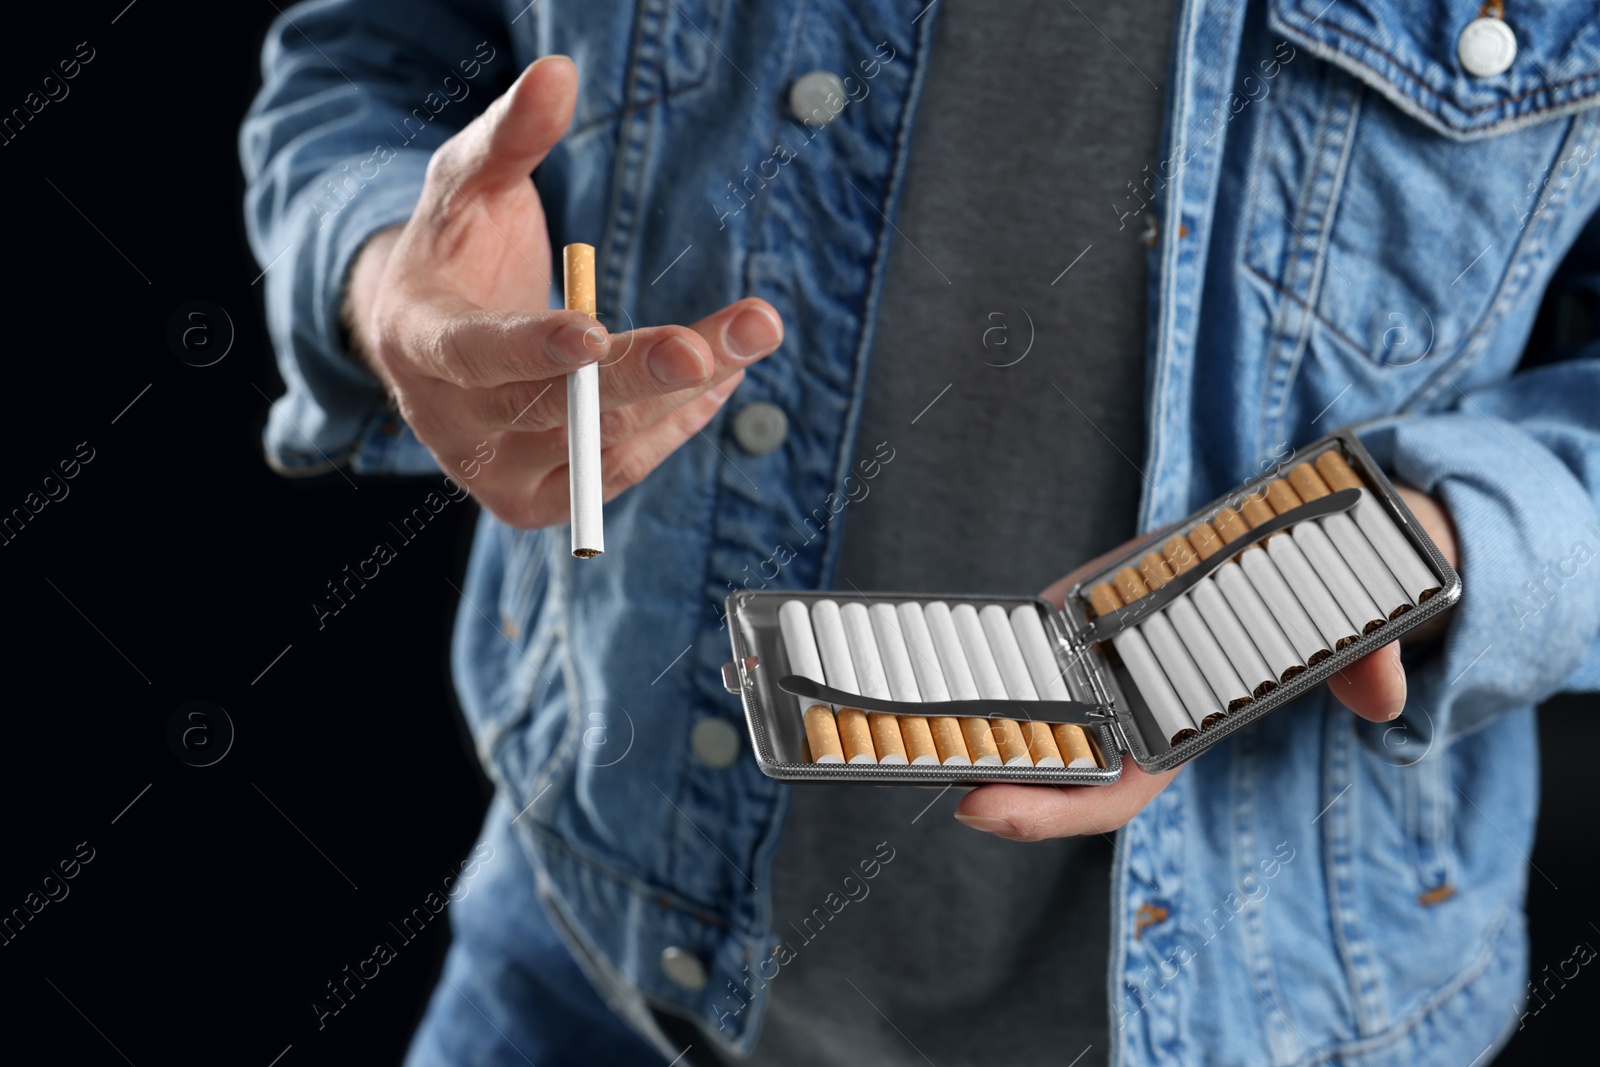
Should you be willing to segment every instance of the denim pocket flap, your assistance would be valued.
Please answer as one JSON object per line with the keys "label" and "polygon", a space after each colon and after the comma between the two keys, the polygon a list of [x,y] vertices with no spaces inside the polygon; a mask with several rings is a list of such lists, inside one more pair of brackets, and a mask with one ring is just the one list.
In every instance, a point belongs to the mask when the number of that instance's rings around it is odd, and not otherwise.
{"label": "denim pocket flap", "polygon": [[[1415,0],[1267,0],[1271,30],[1365,82],[1410,115],[1448,137],[1466,139],[1494,135],[1600,104],[1600,19],[1595,18],[1594,5],[1563,0],[1507,0],[1502,4],[1443,3]],[[1498,73],[1481,73],[1500,64],[1477,62],[1478,74],[1462,60],[1462,40],[1470,25],[1498,6],[1515,45],[1508,66]],[[1490,37],[1506,38],[1498,26]]]}

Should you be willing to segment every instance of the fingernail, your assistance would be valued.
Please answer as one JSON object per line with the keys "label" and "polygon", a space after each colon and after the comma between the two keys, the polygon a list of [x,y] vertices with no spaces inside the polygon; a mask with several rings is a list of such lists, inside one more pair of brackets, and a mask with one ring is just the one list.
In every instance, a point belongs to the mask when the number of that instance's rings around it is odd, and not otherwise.
{"label": "fingernail", "polygon": [[546,347],[552,358],[564,366],[579,367],[596,361],[604,355],[609,344],[609,336],[602,326],[596,325],[586,327],[573,323],[565,323],[547,336]]}
{"label": "fingernail", "polygon": [[1011,837],[1016,836],[1016,829],[1009,821],[997,818],[970,816],[957,813],[954,817],[964,825],[982,831],[1004,837]]}
{"label": "fingernail", "polygon": [[704,380],[709,372],[704,359],[694,346],[684,338],[674,335],[659,342],[650,349],[647,359],[648,365],[654,377],[664,385],[672,387],[683,386]]}
{"label": "fingernail", "polygon": [[766,354],[775,348],[782,340],[782,327],[774,315],[759,306],[750,306],[740,313],[724,328],[724,342],[726,349],[736,358],[747,360]]}

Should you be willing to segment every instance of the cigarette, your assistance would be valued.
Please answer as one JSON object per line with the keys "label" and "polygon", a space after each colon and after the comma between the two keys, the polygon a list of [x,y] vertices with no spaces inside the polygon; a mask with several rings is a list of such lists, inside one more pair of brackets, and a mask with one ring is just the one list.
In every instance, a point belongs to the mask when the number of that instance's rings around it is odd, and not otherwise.
{"label": "cigarette", "polygon": [[[922,614],[933,652],[947,692],[946,700],[976,700],[979,694],[956,631],[949,606],[936,600],[923,606]],[[958,720],[952,717],[935,716],[928,719],[942,763],[948,765],[1000,765],[999,754],[982,720]],[[969,752],[968,740],[976,743],[977,748]],[[963,723],[975,724],[965,727],[967,740],[963,740]]]}
{"label": "cigarette", "polygon": [[[861,695],[879,699],[890,699],[891,695],[884,666],[880,657],[873,626],[866,605],[855,601],[842,606],[840,613],[851,658],[854,666]],[[876,712],[866,714],[877,763],[905,764],[907,760],[899,726],[892,714]],[[845,735],[847,755],[850,751],[850,737]]]}
{"label": "cigarette", "polygon": [[830,598],[814,602],[811,608],[811,618],[827,686],[850,693],[861,693],[846,637],[839,605]]}
{"label": "cigarette", "polygon": [[[1010,616],[1011,626],[1035,689],[1041,699],[1049,701],[1068,701],[1072,698],[1052,650],[1037,608],[1029,603],[1014,607]],[[1051,729],[1067,767],[1097,767],[1092,748],[1082,727],[1074,724],[1054,724]],[[1072,740],[1063,742],[1063,733]]]}
{"label": "cigarette", "polygon": [[807,741],[813,762],[819,764],[841,764],[845,762],[844,750],[832,710],[826,705],[813,705],[804,714],[804,722]]}
{"label": "cigarette", "polygon": [[[1331,648],[1323,643],[1314,624],[1291,590],[1276,566],[1258,543],[1243,550],[1235,561],[1266,605],[1294,650],[1298,662],[1313,666],[1332,656]],[[1212,520],[1218,534],[1228,543],[1248,534],[1249,527],[1239,513],[1229,508],[1221,508]]]}
{"label": "cigarette", "polygon": [[[825,684],[825,677],[813,633],[810,614],[805,604],[799,601],[786,601],[779,609],[779,621],[784,647],[789,663],[790,673],[806,678],[819,684]],[[796,697],[802,716],[811,705],[806,699]]]}
{"label": "cigarette", "polygon": [[[1145,638],[1137,628],[1129,627],[1113,636],[1112,643],[1163,735],[1175,746],[1197,735],[1198,730],[1158,663]],[[1124,600],[1110,583],[1102,582],[1089,590],[1089,604],[1097,616],[1109,615],[1124,606]]]}
{"label": "cigarette", "polygon": [[[990,701],[1037,701],[1034,685],[1027,677],[1027,667],[1022,662],[1022,652],[1018,651],[1013,667],[1021,667],[1021,682],[1003,672],[992,634],[973,605],[958,605],[949,610],[968,663],[973,671],[973,679],[978,685],[978,695]],[[1006,766],[1034,766],[1034,761],[1027,753],[1027,742],[1022,739],[1022,727],[1009,718],[990,718],[995,747],[1000,750],[1000,758]],[[996,608],[1006,637],[1012,636],[1002,608]]]}
{"label": "cigarette", "polygon": [[[953,609],[938,601],[925,612],[953,700],[1007,699],[1003,683],[986,643],[974,608],[969,604],[959,604]],[[992,731],[985,719],[963,718],[957,721],[974,765],[988,766],[1004,763],[1003,754],[998,746],[999,731]]]}
{"label": "cigarette", "polygon": [[[1265,544],[1269,555],[1304,607],[1328,645],[1335,650],[1341,650],[1359,639],[1359,626],[1347,618],[1295,540],[1284,532],[1267,537]],[[1262,493],[1247,497],[1240,509],[1246,521],[1254,528],[1272,520],[1276,515]]]}
{"label": "cigarette", "polygon": [[1081,767],[1093,768],[1101,766],[1096,756],[1094,747],[1083,729],[1073,724],[1052,724],[1051,731],[1062,757],[1068,768]]}
{"label": "cigarette", "polygon": [[[973,620],[980,624],[975,635],[971,631],[971,625],[958,618],[965,646],[974,641],[982,642],[1002,681],[1002,691],[1012,701],[1035,701],[1039,699],[1005,609],[995,605],[987,605],[979,612],[974,613]],[[991,720],[1003,760],[1009,766],[1032,766],[1036,764],[1027,724],[1019,724],[1016,720],[998,718]],[[1057,762],[1046,766],[1065,766],[1056,751]],[[969,661],[978,658],[969,654]],[[1049,747],[1054,750],[1055,746],[1052,740]]]}
{"label": "cigarette", "polygon": [[[1208,576],[1195,585],[1188,596],[1252,697],[1259,698],[1277,686],[1277,678],[1258,650],[1215,582],[1214,577]],[[1174,569],[1180,575],[1198,565],[1201,558],[1199,551],[1185,537],[1173,536],[1162,549]],[[1213,530],[1210,540],[1217,542]]]}
{"label": "cigarette", "polygon": [[1034,767],[1061,768],[1066,766],[1062,753],[1052,735],[1050,724],[1032,720],[1021,723],[1023,739],[1027,747],[1027,752]]}
{"label": "cigarette", "polygon": [[[903,631],[905,626],[904,616],[888,604],[875,604],[869,612],[892,699],[903,703],[920,702],[922,698]],[[935,764],[940,762],[927,718],[906,715],[896,717],[906,751],[912,765]],[[900,606],[913,609],[917,623],[922,624],[920,607],[913,603]]]}
{"label": "cigarette", "polygon": [[[1250,642],[1266,662],[1272,677],[1283,683],[1306,669],[1258,592],[1235,560],[1220,565],[1211,578],[1244,629]],[[1208,522],[1200,522],[1189,532],[1189,541],[1204,560],[1220,552],[1224,542]],[[1254,694],[1263,697],[1264,691],[1258,687]]]}
{"label": "cigarette", "polygon": [[862,710],[848,707],[838,710],[836,720],[847,764],[878,764],[873,734],[868,723],[867,716]]}
{"label": "cigarette", "polygon": [[[590,363],[571,373],[567,380],[570,509],[571,515],[571,553],[578,558],[593,558],[604,553],[599,387],[600,375],[598,364]],[[564,247],[564,291],[567,308],[596,318],[595,249],[589,244],[573,243]]]}
{"label": "cigarette", "polygon": [[[1385,624],[1387,617],[1379,608],[1321,526],[1314,522],[1304,522],[1292,527],[1289,533],[1326,585],[1348,620],[1359,627],[1362,635],[1369,634]],[[1289,482],[1279,479],[1268,484],[1266,492],[1268,504],[1280,515],[1301,505],[1302,499]]]}
{"label": "cigarette", "polygon": [[1440,582],[1341,454],[1334,450],[1329,450],[1316,457],[1315,464],[1324,479],[1336,491],[1353,488],[1360,490],[1361,498],[1353,510],[1354,520],[1408,596],[1419,605],[1443,589]]}
{"label": "cigarette", "polygon": [[[1250,691],[1238,674],[1217,638],[1208,627],[1191,598],[1185,595],[1171,602],[1165,611],[1218,701],[1230,713],[1246,706],[1252,701]],[[1173,537],[1164,547],[1164,551],[1171,550],[1184,570],[1197,566],[1197,554],[1182,537]],[[1146,559],[1161,562],[1161,568],[1149,564],[1157,584],[1146,583],[1154,589],[1166,584],[1175,574],[1173,567],[1150,552]],[[1214,711],[1202,720],[1202,729],[1214,726],[1224,718],[1224,712]]]}
{"label": "cigarette", "polygon": [[[1341,512],[1322,518],[1320,524],[1377,606],[1391,621],[1413,608],[1412,602],[1380,558],[1369,541],[1348,514]],[[1331,490],[1311,463],[1301,463],[1289,472],[1288,479],[1300,497],[1308,502],[1330,494]]]}
{"label": "cigarette", "polygon": [[[1163,671],[1172,684],[1195,727],[1202,727],[1207,717],[1221,713],[1224,703],[1215,696],[1165,612],[1156,612],[1139,626]],[[1117,575],[1119,590],[1125,590],[1124,598],[1138,599],[1148,593],[1148,588],[1137,572],[1126,566]],[[1165,562],[1151,552],[1140,562],[1143,567],[1159,578],[1159,571],[1167,568]]]}

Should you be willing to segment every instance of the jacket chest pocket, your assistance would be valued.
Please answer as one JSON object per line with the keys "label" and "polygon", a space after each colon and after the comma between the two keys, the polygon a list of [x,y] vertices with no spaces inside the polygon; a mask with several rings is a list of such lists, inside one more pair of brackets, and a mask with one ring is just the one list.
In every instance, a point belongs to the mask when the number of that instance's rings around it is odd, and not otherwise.
{"label": "jacket chest pocket", "polygon": [[1302,405],[1314,413],[1347,386],[1356,392],[1345,412],[1377,413],[1415,403],[1444,368],[1471,358],[1508,311],[1534,296],[1595,199],[1600,141],[1600,25],[1581,4],[1507,0],[1503,22],[1475,30],[1512,43],[1509,67],[1498,73],[1460,42],[1477,16],[1477,4],[1448,5],[1408,0],[1266,0],[1266,26],[1242,57],[1270,56],[1279,72],[1246,120],[1242,267],[1271,307],[1277,410],[1289,408],[1291,387],[1307,392]]}
{"label": "jacket chest pocket", "polygon": [[[556,53],[572,56],[579,70],[580,85],[572,129],[578,131],[615,120],[624,112],[703,86],[728,46],[719,44],[731,0],[636,0],[630,19],[618,15],[619,4],[546,0],[527,9],[512,25],[519,51],[531,58]],[[521,11],[526,5],[520,0],[507,0],[508,6]]]}

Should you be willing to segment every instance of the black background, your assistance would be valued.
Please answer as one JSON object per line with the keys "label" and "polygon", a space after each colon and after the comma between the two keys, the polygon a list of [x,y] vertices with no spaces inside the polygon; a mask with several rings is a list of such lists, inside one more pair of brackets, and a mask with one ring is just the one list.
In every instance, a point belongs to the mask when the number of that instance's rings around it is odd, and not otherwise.
{"label": "black background", "polygon": [[[0,154],[4,187],[9,335],[0,512],[10,512],[85,441],[95,457],[0,553],[8,618],[0,913],[8,913],[86,841],[95,858],[0,953],[8,1043],[30,1044],[38,1060],[79,1064],[199,1062],[299,1065],[398,1062],[434,979],[449,935],[441,917],[320,1031],[309,1002],[452,874],[468,852],[489,793],[448,688],[447,638],[474,514],[470,503],[452,505],[320,631],[309,603],[435,483],[279,479],[262,462],[258,439],[268,400],[281,391],[261,321],[259,273],[244,244],[236,129],[257,84],[257,55],[272,3],[98,2],[12,7],[0,45],[0,114],[8,113],[85,40],[96,56]],[[1534,970],[1566,960],[1578,942],[1598,943],[1591,780],[1600,734],[1593,698],[1561,697],[1542,714],[1545,790],[1530,888]],[[1546,1062],[1575,1047],[1600,981],[1585,971],[1527,1024],[1498,1063]],[[169,718],[191,699],[222,706],[237,733],[225,756],[207,768],[181,763],[166,739]],[[192,299],[212,302],[232,321],[232,349],[212,367],[186,365],[166,340],[174,313]],[[213,313],[206,343],[222,346],[230,329]]]}

